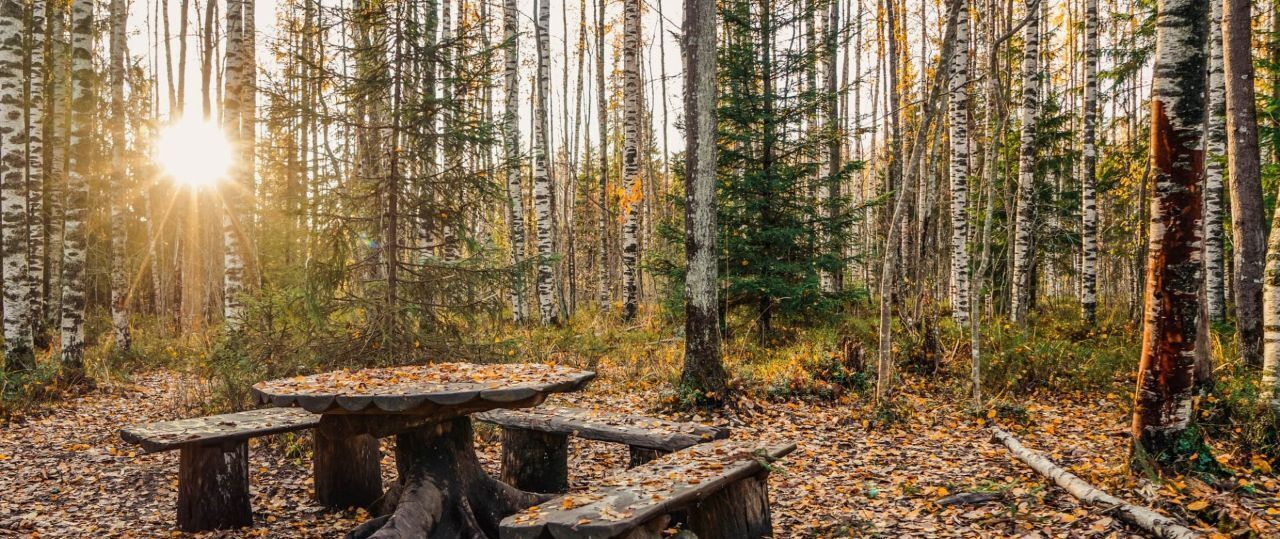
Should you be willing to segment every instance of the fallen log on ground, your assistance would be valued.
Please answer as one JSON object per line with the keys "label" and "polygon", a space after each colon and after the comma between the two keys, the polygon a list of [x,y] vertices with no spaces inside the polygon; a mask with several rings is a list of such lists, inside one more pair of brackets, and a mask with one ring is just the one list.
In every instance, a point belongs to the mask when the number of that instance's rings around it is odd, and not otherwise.
{"label": "fallen log on ground", "polygon": [[992,442],[1002,443],[1016,458],[1053,482],[1076,498],[1089,505],[1102,508],[1125,522],[1138,527],[1157,537],[1165,539],[1198,539],[1202,535],[1148,508],[1133,505],[1094,487],[1077,476],[1058,466],[1039,453],[1022,446],[1016,438],[999,428],[992,428]]}

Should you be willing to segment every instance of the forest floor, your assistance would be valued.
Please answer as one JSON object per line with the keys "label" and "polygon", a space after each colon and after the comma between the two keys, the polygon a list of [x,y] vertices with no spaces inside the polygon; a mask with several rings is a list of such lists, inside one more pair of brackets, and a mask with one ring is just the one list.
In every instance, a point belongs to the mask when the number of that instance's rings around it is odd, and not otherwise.
{"label": "forest floor", "polygon": [[[897,420],[881,424],[863,400],[759,402],[743,398],[732,416],[704,420],[732,426],[734,438],[798,443],[798,447],[769,479],[778,538],[843,537],[1128,537],[1135,533],[1102,512],[1083,507],[1062,490],[1052,486],[989,441],[987,428],[994,421],[1013,431],[1029,447],[1043,451],[1085,479],[1133,502],[1154,506],[1205,531],[1208,537],[1280,537],[1280,480],[1252,468],[1215,487],[1183,477],[1156,485],[1124,474],[1128,400],[1120,394],[1024,399],[1014,412],[974,414],[950,404],[923,379],[908,379]],[[116,432],[124,425],[196,414],[207,389],[193,377],[161,371],[133,376],[129,382],[102,387],[0,424],[0,537],[185,537],[174,529],[177,451],[147,455],[121,442]],[[307,437],[288,435],[254,442],[251,459],[255,527],[200,537],[337,537],[368,516],[361,513],[326,511],[312,501]],[[649,414],[660,397],[655,390],[610,384],[605,380],[585,393],[559,397],[561,401]],[[575,440],[570,470],[576,489],[624,467],[624,447]],[[961,492],[989,492],[999,497],[983,504],[939,507],[938,499]],[[485,464],[496,469],[497,435],[489,429],[479,429]],[[395,467],[389,455],[383,462],[388,482]]]}

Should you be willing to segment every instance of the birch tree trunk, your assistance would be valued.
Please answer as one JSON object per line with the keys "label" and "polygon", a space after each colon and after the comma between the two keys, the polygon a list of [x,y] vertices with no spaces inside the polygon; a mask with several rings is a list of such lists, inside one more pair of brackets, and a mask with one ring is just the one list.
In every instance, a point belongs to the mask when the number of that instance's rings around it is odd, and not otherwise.
{"label": "birch tree trunk", "polygon": [[1085,17],[1085,59],[1083,116],[1081,202],[1082,215],[1081,298],[1082,318],[1088,326],[1096,322],[1097,304],[1097,270],[1098,258],[1096,180],[1097,158],[1096,136],[1098,117],[1097,92],[1098,87],[1097,76],[1099,54],[1098,35],[1098,0],[1086,0]]}
{"label": "birch tree trunk", "polygon": [[1033,278],[1032,268],[1035,254],[1034,222],[1036,206],[1035,202],[1036,142],[1040,92],[1039,76],[1040,0],[1027,0],[1027,21],[1024,27],[1024,46],[1022,66],[1022,80],[1021,129],[1018,171],[1017,205],[1016,212],[1011,300],[1011,319],[1016,322],[1024,320],[1032,300]]}
{"label": "birch tree trunk", "polygon": [[223,284],[224,318],[227,325],[234,329],[238,324],[243,306],[240,299],[244,286],[245,261],[243,254],[242,206],[241,202],[246,185],[244,181],[247,164],[243,162],[243,142],[241,121],[243,106],[241,100],[244,87],[243,77],[244,41],[243,24],[244,0],[228,0],[226,8],[226,39],[222,120],[228,141],[233,150],[234,161],[222,193],[224,208],[222,219],[223,231],[223,255],[224,263]]}
{"label": "birch tree trunk", "polygon": [[685,282],[685,353],[681,385],[696,390],[705,402],[722,403],[726,397],[727,377],[720,356],[717,261],[716,176],[716,21],[718,16],[715,0],[685,0],[683,30],[685,68],[684,99],[686,124],[685,201],[685,244],[687,267]]}
{"label": "birch tree trunk", "polygon": [[534,164],[534,201],[537,230],[537,247],[539,258],[537,266],[537,289],[541,320],[543,324],[559,324],[558,288],[555,273],[554,249],[555,219],[553,200],[554,187],[550,173],[550,139],[548,131],[548,112],[550,96],[549,82],[550,60],[549,21],[550,15],[549,0],[539,0],[537,4],[536,35],[538,59],[534,117]]}
{"label": "birch tree trunk", "polygon": [[1264,206],[1261,188],[1260,163],[1255,96],[1251,23],[1252,0],[1223,0],[1223,27],[1229,179],[1230,183],[1234,254],[1236,274],[1235,292],[1236,300],[1237,339],[1244,363],[1252,366],[1261,365],[1262,314],[1261,297],[1262,277],[1265,252]]}
{"label": "birch tree trunk", "polygon": [[1207,117],[1205,138],[1206,142],[1204,209],[1205,259],[1208,315],[1211,322],[1225,321],[1226,311],[1223,250],[1223,195],[1224,165],[1226,161],[1226,88],[1224,75],[1222,22],[1223,16],[1223,0],[1210,0],[1211,11],[1209,39],[1208,103],[1209,111]]}
{"label": "birch tree trunk", "polygon": [[115,346],[117,350],[128,350],[131,346],[127,307],[129,282],[127,276],[127,231],[125,226],[124,205],[118,198],[120,194],[126,193],[124,156],[125,148],[124,128],[126,121],[124,107],[124,74],[127,14],[126,0],[111,0],[110,11],[109,71],[111,88],[110,123],[112,160],[110,182],[114,196],[107,196],[111,222],[111,268],[110,285],[112,321],[115,333]]}
{"label": "birch tree trunk", "polygon": [[45,95],[46,119],[44,141],[48,148],[47,175],[45,193],[47,224],[45,255],[46,265],[45,309],[40,323],[41,327],[60,327],[62,282],[62,267],[64,247],[65,201],[70,94],[69,61],[70,45],[66,34],[67,6],[60,2],[48,2],[46,13],[49,41],[49,83],[52,87]]}
{"label": "birch tree trunk", "polygon": [[509,227],[513,266],[511,296],[513,322],[524,323],[528,317],[528,307],[525,288],[525,272],[522,266],[525,246],[525,229],[522,193],[520,158],[520,138],[518,120],[519,101],[518,70],[519,65],[518,24],[518,14],[516,0],[504,0],[503,15],[503,35],[505,51],[505,105],[502,128],[505,160],[504,169],[508,195]]}
{"label": "birch tree trunk", "polygon": [[95,106],[91,85],[93,76],[92,58],[93,42],[93,0],[72,0],[71,48],[71,96],[68,174],[66,183],[63,237],[62,287],[60,339],[64,376],[73,380],[83,376],[84,320],[86,301],[86,274],[88,182],[87,177],[93,169],[93,156],[89,141]]}
{"label": "birch tree trunk", "polygon": [[967,109],[968,99],[969,31],[969,17],[967,0],[952,3],[953,9],[951,16],[956,20],[957,30],[955,49],[950,60],[949,117],[950,161],[951,264],[952,303],[951,308],[953,316],[959,324],[965,324],[969,315],[970,287],[968,234],[968,178],[970,155]]}
{"label": "birch tree trunk", "polygon": [[28,271],[29,256],[28,225],[27,157],[25,153],[26,132],[23,89],[24,61],[23,55],[25,27],[23,4],[16,0],[1,0],[0,5],[0,234],[4,235],[0,247],[0,263],[3,267],[3,329],[6,363],[9,369],[34,367],[32,352],[32,331],[30,304],[32,280]]}
{"label": "birch tree trunk", "polygon": [[47,8],[45,0],[31,0],[28,56],[26,113],[27,147],[27,174],[26,178],[28,209],[28,272],[31,283],[29,291],[31,309],[29,318],[34,334],[41,334],[44,327],[46,298],[45,257],[46,230],[44,220],[45,180],[45,152],[43,134],[45,119],[47,73],[45,55],[46,51],[45,16]]}
{"label": "birch tree trunk", "polygon": [[608,202],[608,100],[605,83],[605,36],[606,0],[599,0],[597,4],[596,53],[595,63],[597,94],[597,120],[599,133],[600,159],[598,203],[599,217],[599,250],[598,291],[600,310],[607,313],[611,310],[611,289],[609,277],[609,242],[608,235],[609,225]]}
{"label": "birch tree trunk", "polygon": [[1204,162],[1201,140],[1205,109],[1204,89],[1209,9],[1208,0],[1160,0],[1157,10],[1157,33],[1152,100],[1152,163],[1155,187],[1151,204],[1142,355],[1139,366],[1133,425],[1135,465],[1143,454],[1163,461],[1188,445],[1183,443],[1191,417],[1198,332],[1199,298],[1203,268],[1201,234],[1202,201],[1200,193]]}
{"label": "birch tree trunk", "polygon": [[1263,294],[1263,317],[1264,333],[1260,396],[1262,401],[1266,402],[1275,409],[1280,410],[1280,391],[1277,387],[1280,383],[1280,205],[1273,217],[1264,273]]}
{"label": "birch tree trunk", "polygon": [[640,0],[624,0],[623,57],[623,148],[622,155],[623,179],[621,247],[623,307],[623,321],[631,321],[636,314],[638,306],[637,290],[639,250],[638,227],[640,206],[643,200],[640,154],[642,132],[641,125],[640,34],[641,30],[640,11]]}

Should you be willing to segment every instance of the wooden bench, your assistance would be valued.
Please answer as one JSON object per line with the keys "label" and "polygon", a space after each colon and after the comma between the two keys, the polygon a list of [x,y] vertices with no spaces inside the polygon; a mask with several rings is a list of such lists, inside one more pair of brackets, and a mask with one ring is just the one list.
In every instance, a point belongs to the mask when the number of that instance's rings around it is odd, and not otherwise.
{"label": "wooden bench", "polygon": [[522,410],[497,410],[476,414],[478,420],[502,427],[502,480],[522,490],[549,493],[568,492],[568,436],[624,444],[630,448],[630,466],[635,467],[662,455],[702,443],[725,438],[730,434],[727,429],[689,423],[680,423],[636,415],[616,414],[595,410],[554,406],[543,406]]}
{"label": "wooden bench", "polygon": [[795,450],[794,444],[768,447],[752,442],[722,440],[692,447],[660,458],[607,479],[583,492],[565,495],[506,518],[500,524],[500,539],[657,539],[676,517],[699,539],[753,539],[773,536],[767,488],[768,463]]}
{"label": "wooden bench", "polygon": [[177,519],[179,527],[186,532],[252,526],[249,486],[248,439],[269,435],[316,428],[314,465],[316,497],[320,503],[333,507],[369,506],[382,495],[382,488],[378,439],[368,435],[348,435],[342,426],[321,421],[321,416],[296,408],[264,408],[243,412],[130,426],[119,431],[123,440],[140,446],[148,453],[180,449]]}

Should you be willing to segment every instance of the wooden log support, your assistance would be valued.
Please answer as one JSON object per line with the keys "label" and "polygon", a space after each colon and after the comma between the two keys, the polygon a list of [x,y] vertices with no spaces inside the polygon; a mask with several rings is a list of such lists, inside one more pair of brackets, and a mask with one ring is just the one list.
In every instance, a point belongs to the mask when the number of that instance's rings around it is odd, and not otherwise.
{"label": "wooden log support", "polygon": [[355,507],[370,508],[382,497],[383,491],[380,462],[381,454],[378,438],[368,433],[356,432],[348,426],[345,416],[330,416],[323,417],[315,433],[314,476],[315,494],[317,501],[323,505],[334,508],[344,508]]}
{"label": "wooden log support", "polygon": [[502,481],[520,490],[545,493],[563,493],[568,491],[568,435],[511,427],[502,430],[502,466],[501,477]]}
{"label": "wooden log support", "polygon": [[1121,520],[1138,527],[1157,537],[1164,539],[1199,539],[1202,535],[1180,524],[1174,520],[1145,507],[1132,505],[1093,486],[1057,465],[1039,453],[1022,446],[1016,438],[999,428],[992,428],[992,443],[1002,443],[1013,456],[1053,482],[1084,503],[1114,515]]}
{"label": "wooden log support", "polygon": [[179,528],[188,532],[237,528],[253,525],[249,486],[248,446],[245,440],[220,444],[190,444],[180,447],[180,457],[177,519]]}
{"label": "wooden log support", "polygon": [[659,449],[655,449],[632,445],[629,448],[630,457],[629,468],[634,468],[640,466],[656,459],[671,452]]}
{"label": "wooden log support", "polygon": [[687,522],[689,528],[698,539],[752,539],[772,537],[772,525],[767,488],[767,472],[734,483],[713,494],[689,510]]}

